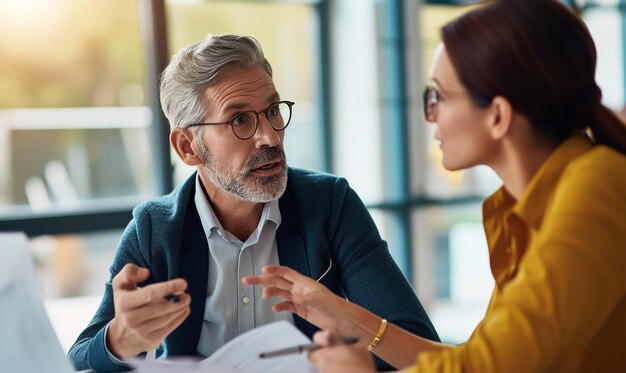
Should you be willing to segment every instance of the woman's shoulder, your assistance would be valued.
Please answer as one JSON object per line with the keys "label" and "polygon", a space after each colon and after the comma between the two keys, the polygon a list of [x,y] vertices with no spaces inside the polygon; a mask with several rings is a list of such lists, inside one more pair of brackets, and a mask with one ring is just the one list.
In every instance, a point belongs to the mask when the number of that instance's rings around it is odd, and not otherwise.
{"label": "woman's shoulder", "polygon": [[564,171],[564,179],[577,179],[578,182],[580,178],[593,178],[588,181],[596,183],[601,181],[606,182],[626,183],[626,155],[604,145],[595,145],[582,155],[570,163]]}
{"label": "woman's shoulder", "polygon": [[595,145],[567,165],[558,181],[552,200],[554,210],[564,209],[571,214],[587,215],[602,212],[603,215],[617,210],[626,210],[626,165],[626,156],[608,147],[600,145]]}

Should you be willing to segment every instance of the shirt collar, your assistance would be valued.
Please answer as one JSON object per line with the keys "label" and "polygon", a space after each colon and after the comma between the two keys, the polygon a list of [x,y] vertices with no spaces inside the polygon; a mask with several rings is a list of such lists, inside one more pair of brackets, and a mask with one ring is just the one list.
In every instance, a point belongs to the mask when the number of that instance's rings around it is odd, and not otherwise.
{"label": "shirt collar", "polygon": [[565,168],[575,159],[586,152],[592,145],[592,141],[586,136],[582,134],[577,134],[564,141],[545,161],[534,176],[524,192],[513,208],[513,212],[519,216],[527,225],[535,229],[540,227],[546,210],[547,204]]}
{"label": "shirt collar", "polygon": [[518,201],[517,201],[502,187],[483,202],[483,216],[487,218],[497,218],[488,220],[497,225],[497,220],[504,218],[507,213],[511,212],[517,215],[530,227],[537,230],[541,225],[548,201],[564,169],[576,158],[587,151],[592,145],[592,141],[586,136],[582,134],[577,134],[564,141],[545,161],[534,176]]}
{"label": "shirt collar", "polygon": [[538,229],[541,225],[548,201],[551,196],[555,186],[564,170],[570,162],[586,151],[592,146],[592,141],[586,136],[581,134],[572,136],[560,145],[556,149],[541,166],[518,201],[514,199],[504,187],[500,188],[483,202],[483,217],[486,218],[485,223],[490,222],[497,225],[499,220],[503,219],[511,212],[517,215],[530,227]]}
{"label": "shirt collar", "polygon": [[[203,190],[199,173],[196,176],[196,186],[194,200],[206,236],[209,237],[214,230],[225,231],[216,215],[215,214]],[[278,199],[265,203],[261,217],[259,227],[264,226],[266,221],[271,221],[275,223],[277,228],[282,221],[280,212]]]}

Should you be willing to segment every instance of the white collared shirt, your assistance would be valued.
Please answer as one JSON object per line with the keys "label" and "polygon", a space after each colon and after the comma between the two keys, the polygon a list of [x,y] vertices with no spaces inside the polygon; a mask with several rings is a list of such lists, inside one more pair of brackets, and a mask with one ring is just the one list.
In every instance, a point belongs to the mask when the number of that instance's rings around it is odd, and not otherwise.
{"label": "white collared shirt", "polygon": [[202,188],[199,176],[197,176],[194,200],[207,240],[209,251],[207,295],[205,304],[204,319],[197,349],[198,354],[209,356],[224,344],[240,334],[259,326],[278,320],[286,320],[293,323],[293,316],[288,312],[274,313],[271,307],[281,299],[263,300],[261,297],[262,287],[252,287],[241,284],[241,277],[261,274],[263,266],[270,264],[279,264],[276,237],[276,232],[281,221],[278,199],[265,204],[257,227],[244,243],[223,228],[213,211]]}

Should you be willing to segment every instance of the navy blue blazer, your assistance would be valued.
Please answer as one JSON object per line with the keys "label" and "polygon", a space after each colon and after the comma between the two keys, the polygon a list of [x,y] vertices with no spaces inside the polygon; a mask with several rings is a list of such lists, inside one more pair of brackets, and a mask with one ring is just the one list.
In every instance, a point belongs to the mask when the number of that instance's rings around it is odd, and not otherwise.
{"label": "navy blue blazer", "polygon": [[[439,340],[434,328],[411,287],[393,260],[372,219],[362,202],[345,180],[331,175],[290,168],[286,191],[279,200],[282,222],[277,231],[277,245],[280,264],[290,267],[307,276],[318,280],[334,292],[409,331],[432,340]],[[111,280],[128,262],[150,269],[151,275],[144,285],[181,277],[186,279],[191,300],[191,312],[187,319],[165,339],[159,353],[169,356],[182,355],[196,355],[207,294],[209,249],[194,201],[196,173],[169,194],[143,203],[133,210],[133,217],[121,237],[110,272],[102,302],[90,323],[70,349],[69,356],[77,369],[93,369],[99,371],[115,371],[124,369],[110,362],[104,348],[104,328],[114,316],[113,296]],[[295,325],[309,337],[318,329],[294,314]]]}

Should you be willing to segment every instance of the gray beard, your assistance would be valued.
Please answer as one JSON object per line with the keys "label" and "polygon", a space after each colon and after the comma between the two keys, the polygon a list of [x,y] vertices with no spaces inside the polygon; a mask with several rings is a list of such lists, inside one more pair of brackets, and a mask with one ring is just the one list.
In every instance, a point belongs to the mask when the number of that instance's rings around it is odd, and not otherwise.
{"label": "gray beard", "polygon": [[[283,151],[275,147],[262,149],[253,154],[246,163],[243,170],[239,173],[234,175],[230,175],[219,170],[220,165],[216,164],[215,159],[201,141],[197,141],[199,146],[202,159],[202,166],[209,180],[219,188],[231,194],[242,201],[258,203],[266,203],[280,198],[286,189],[287,181],[287,167],[286,156]],[[252,174],[252,170],[258,167],[264,162],[280,157],[282,169],[280,173],[267,177],[259,177]]]}

